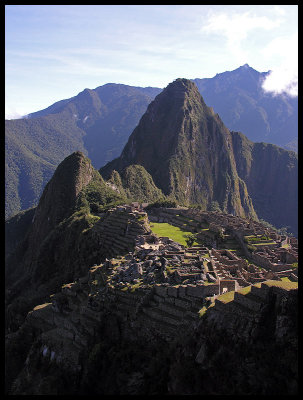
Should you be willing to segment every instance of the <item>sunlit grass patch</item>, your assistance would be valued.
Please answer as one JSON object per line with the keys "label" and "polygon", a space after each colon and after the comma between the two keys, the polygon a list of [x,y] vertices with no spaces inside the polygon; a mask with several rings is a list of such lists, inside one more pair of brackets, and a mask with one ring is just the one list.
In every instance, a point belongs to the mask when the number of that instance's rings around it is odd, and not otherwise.
{"label": "sunlit grass patch", "polygon": [[[150,225],[152,232],[159,236],[160,237],[168,237],[173,240],[185,246],[186,246],[186,241],[184,235],[189,234],[191,234],[191,232],[180,229],[180,228],[167,223],[156,223],[154,222],[150,224]],[[197,245],[199,244],[196,240],[193,245]]]}
{"label": "sunlit grass patch", "polygon": [[282,288],[286,290],[297,289],[298,287],[298,282],[296,282],[288,281],[290,282],[284,281],[269,280],[267,281],[262,282],[268,286],[274,286]]}

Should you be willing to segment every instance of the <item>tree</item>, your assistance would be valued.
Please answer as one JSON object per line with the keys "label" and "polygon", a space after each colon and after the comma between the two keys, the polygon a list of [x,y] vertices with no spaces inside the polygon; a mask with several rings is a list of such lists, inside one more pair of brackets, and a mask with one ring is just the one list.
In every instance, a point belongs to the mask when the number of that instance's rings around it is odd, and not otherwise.
{"label": "tree", "polygon": [[185,239],[187,246],[187,247],[191,247],[195,241],[196,239],[196,235],[191,233],[189,234],[183,235]]}

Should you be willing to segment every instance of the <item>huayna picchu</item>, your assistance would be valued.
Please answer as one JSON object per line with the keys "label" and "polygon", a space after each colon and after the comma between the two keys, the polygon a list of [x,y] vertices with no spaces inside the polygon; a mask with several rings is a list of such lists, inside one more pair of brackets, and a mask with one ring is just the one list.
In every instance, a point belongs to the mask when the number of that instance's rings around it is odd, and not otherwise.
{"label": "huayna picchu", "polygon": [[42,194],[38,206],[16,215],[6,222],[6,373],[6,394],[13,395],[247,395],[298,394],[297,296],[298,290],[298,240],[276,228],[288,225],[295,234],[297,227],[297,158],[294,153],[269,144],[251,142],[241,133],[229,131],[218,116],[205,104],[194,83],[185,79],[178,79],[166,87],[150,104],[133,132],[120,156],[97,171],[82,151],[74,152],[61,162]]}
{"label": "huayna picchu", "polygon": [[207,107],[193,82],[185,79],[177,79],[166,87],[151,103],[130,137],[120,156],[100,169],[100,173],[107,179],[113,170],[120,172],[132,164],[141,164],[152,177],[154,182],[164,193],[182,204],[201,204],[206,210],[215,200],[223,212],[232,213],[236,215],[256,218],[256,212],[259,217],[278,227],[289,226],[291,232],[297,234],[297,211],[298,205],[297,196],[298,162],[296,153],[282,149],[275,145],[251,142],[243,134],[229,131],[224,125],[220,118],[211,108]]}

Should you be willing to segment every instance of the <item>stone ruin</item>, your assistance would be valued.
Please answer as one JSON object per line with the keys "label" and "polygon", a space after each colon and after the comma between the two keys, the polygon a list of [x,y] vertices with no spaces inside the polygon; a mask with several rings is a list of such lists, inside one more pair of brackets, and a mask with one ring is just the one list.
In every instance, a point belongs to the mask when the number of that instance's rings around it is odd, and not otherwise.
{"label": "stone ruin", "polygon": [[[237,293],[243,287],[261,283],[269,279],[280,280],[284,275],[279,271],[257,266],[227,249],[217,249],[202,245],[187,248],[166,237],[158,237],[149,230],[146,221],[146,213],[137,208],[121,206],[110,211],[104,219],[100,219],[100,230],[104,244],[108,242],[108,246],[120,246],[124,239],[129,244],[121,249],[117,247],[115,256],[92,268],[87,276],[63,287],[61,292],[52,297],[51,304],[36,310],[31,317],[51,311],[57,313],[68,313],[79,309],[82,319],[89,318],[98,322],[103,313],[113,312],[121,318],[129,320],[132,326],[146,330],[146,335],[156,332],[166,338],[176,334],[180,328],[185,329],[199,321],[198,314],[202,307],[211,305],[210,301],[227,292],[233,291]],[[262,297],[267,289],[264,285],[255,289],[253,285],[251,290],[254,296],[235,295],[233,303],[228,306],[232,313],[234,309],[242,315],[244,309],[248,316],[260,306],[255,297]],[[203,225],[207,216],[213,230],[220,234],[223,229],[234,230],[237,219],[233,216],[218,217],[216,213],[201,213],[197,216],[204,217],[203,222],[191,218],[190,222],[193,229],[197,229]],[[287,243],[292,245],[288,249],[277,247],[266,250],[268,258],[280,255],[280,262],[297,260],[296,241],[292,239]],[[184,209],[167,209],[158,211],[158,220],[166,215],[166,221],[173,222],[175,213],[188,212]],[[250,226],[246,228],[246,233],[251,232],[255,224],[249,221]],[[220,300],[215,300],[216,310],[223,306]],[[80,345],[82,339],[80,333],[76,338]],[[245,227],[240,219],[242,232]],[[267,262],[278,261],[273,258]],[[224,221],[223,227],[218,223]],[[193,211],[187,214],[192,217]]]}
{"label": "stone ruin", "polygon": [[[214,211],[203,211],[192,208],[179,207],[177,208],[160,208],[149,211],[148,216],[151,221],[162,222],[166,222],[181,228],[186,226],[186,230],[190,230],[197,233],[197,238],[213,251],[224,246],[224,238],[230,238],[238,243],[240,249],[244,256],[250,263],[248,268],[243,264],[244,258],[237,259],[233,258],[231,262],[223,259],[217,264],[218,273],[229,279],[237,268],[238,274],[237,281],[242,286],[268,279],[279,279],[282,277],[287,277],[292,280],[297,280],[297,269],[293,268],[293,264],[298,262],[298,242],[296,238],[281,235],[260,223],[251,219],[247,220],[240,217],[229,214],[225,214]],[[265,237],[269,238],[258,244],[255,250],[249,250],[247,244],[244,240],[246,236]]]}
{"label": "stone ruin", "polygon": [[[93,266],[86,275],[71,283],[64,285],[59,293],[52,295],[49,302],[36,307],[28,314],[27,323],[39,333],[41,358],[75,371],[81,369],[81,355],[87,351],[88,344],[94,340],[100,322],[116,317],[128,327],[124,332],[127,336],[130,328],[152,341],[156,336],[168,341],[178,336],[180,332],[192,332],[201,322],[199,314],[203,308],[207,308],[208,318],[214,324],[220,318],[224,321],[227,331],[232,324],[238,327],[239,321],[248,327],[255,321],[266,302],[271,291],[280,296],[284,296],[285,291],[277,287],[271,288],[263,282],[268,279],[280,279],[279,273],[255,265],[226,249],[210,249],[203,245],[186,248],[168,238],[159,238],[147,229],[144,220],[147,214],[121,207],[111,211],[104,220],[105,224],[100,221],[103,243],[115,232],[118,244],[121,238],[126,238],[133,247],[124,246],[122,254],[104,260],[101,264]],[[293,258],[286,254],[284,248],[274,248],[273,252],[285,261],[292,261],[296,259],[294,250]],[[233,300],[226,303],[219,296],[231,291],[235,293]],[[250,292],[245,295],[240,293],[239,289],[246,286],[251,286]],[[115,246],[112,238],[108,246]],[[230,334],[237,335],[236,329]],[[110,334],[115,334],[113,329]],[[294,245],[298,242],[292,241]]]}

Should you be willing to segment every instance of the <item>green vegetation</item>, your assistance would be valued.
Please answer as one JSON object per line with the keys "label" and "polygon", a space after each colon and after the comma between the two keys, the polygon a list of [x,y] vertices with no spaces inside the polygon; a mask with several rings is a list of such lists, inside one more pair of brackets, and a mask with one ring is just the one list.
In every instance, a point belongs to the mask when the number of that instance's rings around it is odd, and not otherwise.
{"label": "green vegetation", "polygon": [[209,211],[215,211],[222,212],[222,211],[219,205],[218,201],[212,201],[209,208]]}
{"label": "green vegetation", "polygon": [[[161,237],[168,237],[177,242],[185,246],[187,245],[184,235],[190,235],[193,233],[186,231],[182,230],[179,228],[167,223],[152,223],[151,225],[150,223],[151,230],[156,234]],[[198,245],[199,243],[195,240],[194,244]]]}
{"label": "green vegetation", "polygon": [[285,282],[293,282],[287,277],[282,277],[281,280]]}
{"label": "green vegetation", "polygon": [[[19,211],[37,205],[43,189],[52,176],[56,168],[63,159],[73,152],[78,150],[88,155],[95,168],[99,168],[113,158],[118,157],[129,136],[138,123],[147,106],[151,101],[161,90],[156,88],[143,88],[117,84],[106,84],[94,90],[85,90],[73,98],[58,102],[44,110],[32,114],[30,118],[5,121],[5,183],[6,201],[5,216],[9,217]],[[86,115],[90,117],[85,120]]]}
{"label": "green vegetation", "polygon": [[146,210],[150,210],[154,208],[158,208],[162,207],[169,208],[176,208],[178,204],[177,204],[176,200],[172,200],[166,199],[168,200],[162,199],[164,200],[159,199],[154,202],[150,204],[146,207]]}
{"label": "green vegetation", "polygon": [[187,246],[189,247],[193,246],[194,242],[195,244],[196,239],[196,235],[191,233],[189,234],[185,234],[184,236]]}
{"label": "green vegetation", "polygon": [[11,215],[19,211],[36,205],[44,187],[51,177],[57,165],[72,152],[78,150],[84,151],[79,132],[74,120],[66,118],[66,115],[61,114],[57,116],[49,115],[42,118],[13,120],[6,121],[5,130],[6,141],[5,145],[6,171],[5,183],[6,187],[6,216]]}
{"label": "green vegetation", "polygon": [[130,289],[131,293],[133,293],[142,286],[143,282],[141,281],[135,284],[130,285]]}
{"label": "green vegetation", "polygon": [[[290,281],[287,277],[285,280],[283,277],[281,281],[273,280],[269,280],[253,285],[260,288],[262,283],[270,287],[274,286],[282,288],[286,290],[297,289],[298,287],[298,282],[294,282]],[[234,291],[230,291],[223,294],[217,297],[221,302],[227,303],[233,300],[234,300]],[[251,289],[251,285],[248,286],[243,288],[238,291],[240,293],[244,295],[250,293]]]}
{"label": "green vegetation", "polygon": [[160,199],[160,201],[166,199],[162,192],[155,184],[150,174],[146,170],[143,166],[139,165],[130,165],[123,171],[122,176],[122,181],[125,192],[127,197],[133,201],[144,202],[154,202]]}
{"label": "green vegetation", "polygon": [[[157,106],[162,112],[154,116],[154,123],[150,123],[150,110],[142,118],[123,151],[123,155],[102,168],[102,173],[109,174],[114,169],[120,172],[132,163],[142,164],[152,177],[156,185],[162,190],[164,194],[173,198],[181,205],[199,204],[202,209],[216,210],[258,220],[258,217],[267,219],[278,226],[283,225],[285,220],[296,231],[297,217],[296,213],[297,207],[296,193],[297,183],[297,158],[295,154],[274,146],[252,142],[243,135],[236,132],[229,134],[233,146],[227,146],[227,132],[220,118],[207,107],[194,84],[187,79],[177,79],[165,88],[155,101]],[[182,102],[174,101],[181,93],[185,93]],[[268,168],[267,159],[273,164],[273,168]],[[286,191],[285,187],[293,188]]]}
{"label": "green vegetation", "polygon": [[286,226],[279,228],[276,227],[263,219],[259,219],[259,223],[260,222],[266,227],[271,229],[275,231],[279,234],[282,235],[293,236],[292,232],[288,230],[291,228],[288,226]]}
{"label": "green vegetation", "polygon": [[264,236],[260,235],[260,236],[249,235],[244,237],[244,241],[247,243],[259,243],[263,241],[271,241],[270,237],[263,235]]}
{"label": "green vegetation", "polygon": [[270,287],[273,286],[279,287],[283,289],[288,290],[297,289],[298,287],[298,282],[287,281],[283,281],[270,280],[263,282],[263,283]]}
{"label": "green vegetation", "polygon": [[[282,288],[286,290],[298,289],[298,284],[299,283],[290,281],[289,278],[285,277],[280,281],[272,280],[264,281],[264,282],[253,285],[260,288],[262,283],[270,287],[274,286]],[[230,291],[218,296],[217,299],[226,304],[234,300],[234,297],[235,291]],[[206,313],[209,308],[214,306],[215,305],[215,301],[216,300],[212,299],[211,303],[202,307],[199,312],[199,316],[201,317]],[[252,285],[249,285],[237,291],[243,295],[245,295],[251,292],[251,289]]]}
{"label": "green vegetation", "polygon": [[78,196],[76,209],[79,210],[83,208],[90,213],[99,213],[104,212],[113,207],[117,205],[125,203],[126,199],[123,195],[121,195],[106,184],[101,176],[98,171],[94,170],[92,180],[84,188]]}
{"label": "green vegetation", "polygon": [[268,245],[273,245],[277,243],[267,236],[263,235],[262,237],[261,235],[259,236],[250,235],[244,237],[244,242],[248,244],[247,245],[248,250],[252,251],[256,251],[257,249],[256,245],[257,246]]}

